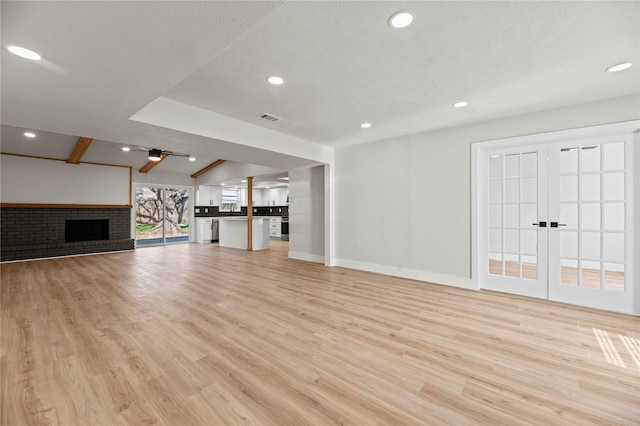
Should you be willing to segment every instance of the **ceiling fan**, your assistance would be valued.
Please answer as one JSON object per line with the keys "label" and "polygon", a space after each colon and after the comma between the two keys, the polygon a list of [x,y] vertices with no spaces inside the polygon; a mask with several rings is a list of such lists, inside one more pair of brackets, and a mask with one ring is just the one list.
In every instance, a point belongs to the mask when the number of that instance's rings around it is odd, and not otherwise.
{"label": "ceiling fan", "polygon": [[[168,155],[191,158],[190,154],[185,154],[168,151],[163,150],[155,148],[136,147],[135,150],[148,153],[148,159],[151,161],[157,162],[162,160],[163,156],[168,156]],[[124,147],[123,149],[124,151],[128,151]],[[127,149],[131,150],[131,148]]]}

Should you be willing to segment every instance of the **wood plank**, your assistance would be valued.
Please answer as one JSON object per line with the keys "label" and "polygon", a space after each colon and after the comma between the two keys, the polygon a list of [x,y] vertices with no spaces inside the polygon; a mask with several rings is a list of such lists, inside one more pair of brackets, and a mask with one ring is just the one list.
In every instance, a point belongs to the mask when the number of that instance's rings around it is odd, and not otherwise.
{"label": "wood plank", "polygon": [[93,139],[85,137],[80,137],[77,142],[70,156],[66,162],[69,164],[79,164],[82,157],[88,148],[91,143]]}
{"label": "wood plank", "polygon": [[139,170],[140,173],[147,173],[152,169],[163,161],[168,157],[168,154],[164,153],[161,154],[161,159],[158,161],[150,161]]}
{"label": "wood plank", "polygon": [[[287,241],[271,240],[270,249],[250,252],[206,244],[186,244],[140,248],[135,251],[1,264],[0,273],[0,377],[0,425],[97,424],[279,424],[313,425],[590,424],[637,424],[640,404],[640,368],[623,342],[640,345],[640,321],[637,317],[500,293],[467,290],[289,259]],[[608,363],[593,329],[606,332],[626,367]]]}
{"label": "wood plank", "polygon": [[203,168],[195,173],[191,175],[191,178],[196,178],[201,175],[209,171],[218,166],[226,161],[227,160],[221,159],[219,159],[214,162]]}

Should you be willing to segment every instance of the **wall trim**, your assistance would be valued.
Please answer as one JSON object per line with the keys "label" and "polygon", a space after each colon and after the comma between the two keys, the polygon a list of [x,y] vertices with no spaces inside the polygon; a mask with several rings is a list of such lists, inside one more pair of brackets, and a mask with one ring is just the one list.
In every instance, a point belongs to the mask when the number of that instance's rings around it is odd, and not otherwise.
{"label": "wall trim", "polygon": [[128,209],[133,208],[131,204],[62,204],[50,204],[28,203],[0,203],[0,207],[5,208],[69,208],[73,209],[84,208],[109,209]]}
{"label": "wall trim", "polygon": [[471,279],[461,277],[435,273],[419,270],[357,261],[346,259],[340,259],[336,258],[336,266],[376,273],[386,275],[399,277],[436,284],[474,290],[478,290]]}
{"label": "wall trim", "polygon": [[325,262],[325,257],[321,255],[317,255],[305,253],[289,251],[288,254],[288,258],[298,260],[320,263],[324,264]]}
{"label": "wall trim", "polygon": [[83,253],[67,255],[46,257],[22,259],[14,260],[0,261],[0,264],[16,263],[23,262],[30,262],[46,260],[68,258],[84,256],[105,255],[120,253],[125,253],[132,252],[135,248],[132,249],[100,252],[87,253]]}

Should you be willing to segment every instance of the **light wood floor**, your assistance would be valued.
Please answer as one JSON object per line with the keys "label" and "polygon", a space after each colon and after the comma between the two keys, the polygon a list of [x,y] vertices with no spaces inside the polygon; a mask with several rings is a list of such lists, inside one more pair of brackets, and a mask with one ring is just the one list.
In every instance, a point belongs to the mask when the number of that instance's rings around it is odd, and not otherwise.
{"label": "light wood floor", "polygon": [[471,291],[286,259],[286,243],[275,242],[271,249],[252,253],[209,245],[188,244],[138,249],[134,252],[1,264],[2,327],[1,346],[2,425],[307,425],[345,424],[350,425],[532,425],[637,424],[640,420],[640,320],[634,317],[484,291]]}

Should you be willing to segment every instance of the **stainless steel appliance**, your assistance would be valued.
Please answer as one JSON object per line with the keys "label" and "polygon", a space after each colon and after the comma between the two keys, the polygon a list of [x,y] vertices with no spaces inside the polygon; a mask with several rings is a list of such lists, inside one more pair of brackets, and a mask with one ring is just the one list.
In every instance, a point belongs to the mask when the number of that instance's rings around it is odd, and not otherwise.
{"label": "stainless steel appliance", "polygon": [[219,223],[218,219],[212,219],[212,235],[211,242],[219,242]]}
{"label": "stainless steel appliance", "polygon": [[288,241],[289,241],[289,218],[287,217],[282,217],[281,226],[281,240]]}

